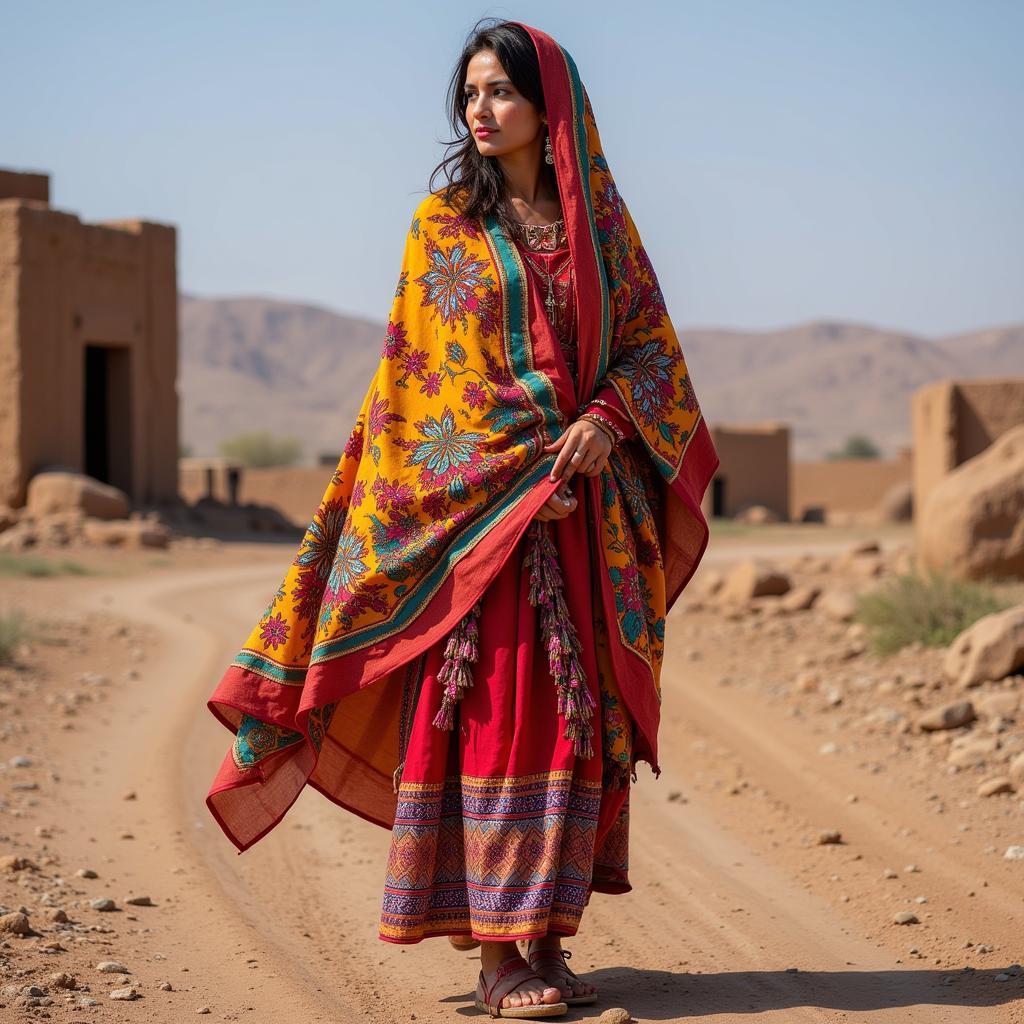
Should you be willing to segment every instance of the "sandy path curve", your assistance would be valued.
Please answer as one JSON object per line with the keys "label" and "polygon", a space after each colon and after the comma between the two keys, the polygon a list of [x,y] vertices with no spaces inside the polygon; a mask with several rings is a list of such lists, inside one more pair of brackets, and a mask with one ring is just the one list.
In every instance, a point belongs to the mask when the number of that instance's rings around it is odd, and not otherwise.
{"label": "sandy path curve", "polygon": [[[100,584],[101,598],[113,613],[157,626],[165,640],[146,658],[145,685],[120,699],[88,739],[105,743],[107,752],[86,791],[75,795],[78,812],[98,821],[118,816],[123,788],[135,785],[146,811],[131,820],[139,841],[128,851],[112,837],[125,885],[148,886],[158,877],[168,898],[161,925],[173,956],[188,960],[190,984],[221,1018],[266,1021],[436,1021],[478,1014],[467,1004],[479,965],[473,954],[456,954],[443,939],[404,948],[378,941],[376,929],[389,833],[335,807],[312,790],[305,791],[276,830],[240,857],[206,811],[203,799],[230,737],[205,709],[205,701],[280,578],[280,559],[248,567],[176,571]],[[572,946],[575,968],[600,986],[605,996],[597,1006],[573,1011],[565,1020],[595,1020],[607,1006],[627,1006],[638,1020],[723,1022],[906,1021],[997,1024],[1019,1019],[1002,994],[987,997],[978,989],[940,984],[949,971],[898,963],[895,954],[829,901],[809,891],[791,865],[765,855],[766,832],[730,827],[716,797],[691,792],[688,747],[697,725],[756,768],[762,785],[801,805],[809,790],[796,782],[819,767],[796,738],[757,737],[758,710],[752,707],[738,726],[723,696],[691,673],[677,678],[669,666],[665,683],[675,707],[693,711],[684,724],[678,714],[664,724],[664,775],[655,781],[644,765],[633,792],[632,895],[594,897]],[[824,778],[810,792],[825,810],[845,801],[845,780]],[[886,830],[878,827],[864,841],[886,856]],[[687,803],[668,803],[665,796],[676,787],[688,791]],[[788,813],[781,797],[775,814],[784,828]],[[956,872],[951,859],[936,869]]]}

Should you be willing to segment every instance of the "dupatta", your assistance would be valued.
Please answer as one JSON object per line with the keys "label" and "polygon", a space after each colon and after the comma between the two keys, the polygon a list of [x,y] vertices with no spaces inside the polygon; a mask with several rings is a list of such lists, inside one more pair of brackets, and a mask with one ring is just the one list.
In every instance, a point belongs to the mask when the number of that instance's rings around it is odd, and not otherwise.
{"label": "dupatta", "polygon": [[[709,531],[700,501],[719,463],[655,274],[603,153],[593,110],[570,54],[544,32],[523,24],[536,46],[562,209],[576,276],[578,372],[573,382],[549,324],[529,314],[526,271],[514,245],[495,217],[470,221],[434,192],[418,203],[411,218],[380,359],[336,468],[284,578],[207,703],[213,714],[236,735],[207,796],[208,809],[241,852],[276,826],[306,784],[383,828],[392,828],[397,803],[393,785],[411,661],[448,634],[461,644],[478,600],[559,482],[548,480],[557,453],[542,451],[588,406],[616,409],[635,429],[635,436],[616,445],[599,477],[577,476],[590,491],[589,539],[600,553],[602,608],[608,627],[616,685],[634,724],[631,762],[648,761],[656,776],[665,616],[690,579],[706,549]],[[548,560],[541,596],[557,607],[558,558],[537,520],[537,562]],[[553,669],[571,658],[572,624],[565,622],[548,640]],[[590,730],[585,709],[576,705],[566,729]],[[561,680],[571,705],[574,685],[570,674]],[[591,754],[584,735],[576,751]]]}

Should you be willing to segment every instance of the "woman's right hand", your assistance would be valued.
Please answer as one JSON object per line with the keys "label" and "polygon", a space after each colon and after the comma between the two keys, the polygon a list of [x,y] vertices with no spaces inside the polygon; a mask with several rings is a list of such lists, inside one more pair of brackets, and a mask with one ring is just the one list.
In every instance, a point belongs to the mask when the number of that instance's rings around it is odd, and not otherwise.
{"label": "woman's right hand", "polygon": [[569,484],[562,480],[557,487],[535,514],[535,518],[543,521],[564,518],[573,512],[577,505],[577,500]]}

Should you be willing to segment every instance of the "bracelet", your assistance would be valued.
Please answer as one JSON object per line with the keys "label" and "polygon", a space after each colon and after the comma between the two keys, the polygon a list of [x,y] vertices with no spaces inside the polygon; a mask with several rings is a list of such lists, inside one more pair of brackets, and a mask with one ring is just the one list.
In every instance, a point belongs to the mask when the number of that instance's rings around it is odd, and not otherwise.
{"label": "bracelet", "polygon": [[605,400],[598,398],[593,398],[588,402],[588,406],[592,405],[596,405],[611,409],[614,411],[618,412],[615,406]]}
{"label": "bracelet", "polygon": [[[600,398],[592,398],[583,406],[584,412],[603,416],[605,420],[617,427],[617,417],[623,415],[620,409],[616,406]],[[610,410],[613,415],[602,412],[602,408]]]}
{"label": "bracelet", "polygon": [[[600,398],[591,398],[585,407],[588,411],[592,411],[599,415],[601,414],[595,410],[591,410],[591,406],[603,407],[608,409],[617,416],[623,415],[622,410],[613,404]],[[618,426],[614,416],[605,416],[606,422],[611,420],[611,425],[619,431],[619,442],[626,436]]]}
{"label": "bracelet", "polygon": [[624,436],[617,426],[609,421],[605,416],[595,412],[587,412],[579,415],[577,419],[584,419],[597,425],[608,435],[613,447],[623,440]]}

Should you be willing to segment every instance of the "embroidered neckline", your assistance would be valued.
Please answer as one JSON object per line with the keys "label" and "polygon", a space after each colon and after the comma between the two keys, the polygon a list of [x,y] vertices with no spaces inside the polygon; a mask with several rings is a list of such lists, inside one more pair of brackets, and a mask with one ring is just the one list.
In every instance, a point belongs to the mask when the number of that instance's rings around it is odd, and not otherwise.
{"label": "embroidered neckline", "polygon": [[563,217],[550,224],[538,225],[513,221],[515,231],[529,248],[542,251],[547,250],[557,250],[566,244],[566,232]]}

